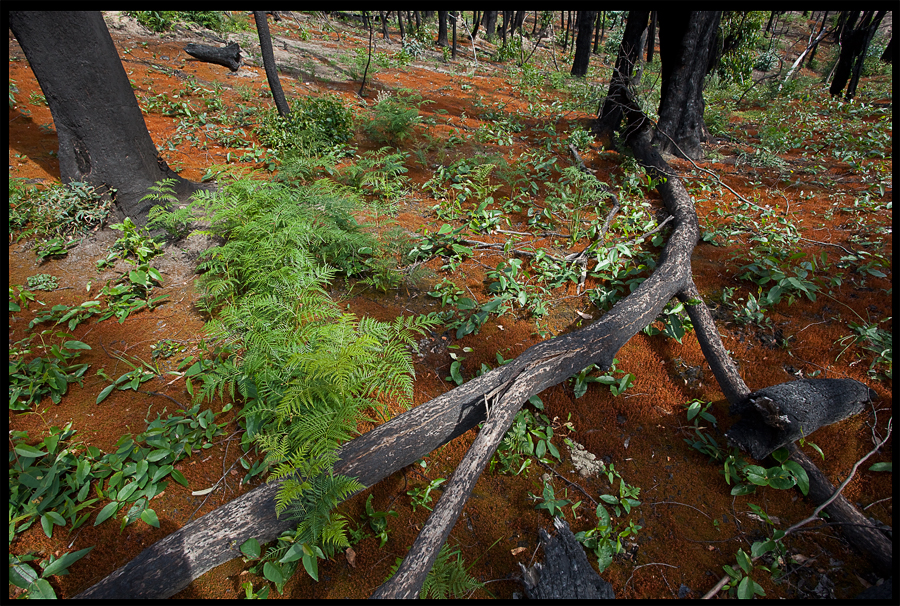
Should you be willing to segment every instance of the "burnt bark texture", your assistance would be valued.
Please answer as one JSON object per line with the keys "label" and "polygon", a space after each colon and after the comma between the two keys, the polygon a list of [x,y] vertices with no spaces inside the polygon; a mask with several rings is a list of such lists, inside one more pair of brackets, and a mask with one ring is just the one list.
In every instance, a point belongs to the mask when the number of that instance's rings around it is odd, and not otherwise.
{"label": "burnt bark texture", "polygon": [[623,108],[627,101],[628,90],[632,84],[635,65],[640,62],[641,48],[640,42],[647,27],[647,23],[650,15],[650,11],[629,11],[613,74],[611,80],[608,94],[599,110],[598,118],[593,126],[594,133],[606,146],[611,146],[614,134],[619,130],[624,115]]}
{"label": "burnt bark texture", "polygon": [[829,91],[832,96],[839,96],[846,85],[847,89],[845,99],[849,100],[854,97],[865,58],[869,45],[887,11],[844,11],[844,26],[840,35],[840,43],[841,49],[834,75]]}
{"label": "burnt bark texture", "polygon": [[[892,550],[892,541],[867,518],[847,499],[840,495],[823,510],[829,515],[828,521],[837,524],[843,535],[874,567],[881,577],[889,577],[897,572],[893,567]],[[800,464],[807,473],[810,483],[808,499],[817,506],[826,501],[833,495],[836,489],[827,477],[796,445],[792,444],[790,458]]]}
{"label": "burnt bark texture", "polygon": [[438,11],[438,25],[439,23],[437,45],[441,47],[449,47],[447,24],[448,26],[448,11]]}
{"label": "burnt bark texture", "polygon": [[704,79],[708,72],[710,56],[714,49],[721,11],[699,11],[665,10],[659,12],[659,29],[661,72],[661,95],[657,128],[654,141],[660,151],[695,160],[702,159],[704,154],[701,144],[710,138],[703,119],[704,108],[703,91]]}
{"label": "burnt bark texture", "polygon": [[47,101],[58,136],[60,176],[62,182],[82,181],[98,187],[113,190],[116,212],[121,220],[128,216],[138,225],[146,224],[148,211],[157,202],[141,200],[155,183],[166,178],[175,180],[174,188],[178,198],[185,199],[204,186],[180,178],[160,156],[147,128],[135,95],[102,16],[99,11],[41,11],[29,12],[9,11],[9,26],[23,50]]}
{"label": "burnt bark texture", "polygon": [[578,11],[578,18],[577,35],[575,43],[575,50],[571,75],[578,77],[585,77],[589,68],[591,52],[591,39],[593,31],[593,26],[597,15],[597,11]]}
{"label": "burnt bark texture", "polygon": [[275,61],[271,37],[267,21],[266,12],[262,11],[254,11],[254,16],[260,42],[261,53],[268,82],[277,109],[281,118],[288,118],[290,114],[290,109],[286,100],[281,86]]}
{"label": "burnt bark texture", "polygon": [[598,575],[589,562],[582,546],[575,538],[567,523],[558,517],[554,517],[553,523],[558,533],[552,537],[543,528],[539,530],[539,534],[544,553],[544,560],[528,568],[519,563],[523,573],[523,582],[526,596],[531,600],[592,599],[616,599],[612,586]]}
{"label": "burnt bark texture", "polygon": [[764,388],[751,393],[749,397],[730,409],[731,414],[739,414],[742,418],[733,425],[726,434],[727,438],[756,459],[762,460],[776,450],[809,435],[817,429],[857,414],[863,410],[865,404],[874,399],[875,395],[866,385],[849,379],[801,379]]}
{"label": "burnt bark texture", "polygon": [[184,49],[187,54],[201,61],[221,65],[227,67],[232,71],[237,71],[241,64],[240,46],[236,43],[232,43],[224,47],[214,47],[200,44],[188,43]]}
{"label": "burnt bark texture", "polygon": [[498,11],[484,11],[484,18],[485,36],[488,40],[492,40],[495,34]]}

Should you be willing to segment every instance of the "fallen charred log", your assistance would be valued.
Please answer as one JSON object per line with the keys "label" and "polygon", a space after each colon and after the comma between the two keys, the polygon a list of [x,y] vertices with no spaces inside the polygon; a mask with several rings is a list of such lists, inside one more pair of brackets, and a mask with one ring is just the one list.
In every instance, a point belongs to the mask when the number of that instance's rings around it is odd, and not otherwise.
{"label": "fallen charred log", "polygon": [[184,49],[186,53],[201,61],[226,66],[232,71],[237,71],[242,63],[240,47],[237,43],[232,43],[224,47],[215,47],[193,43],[189,43]]}

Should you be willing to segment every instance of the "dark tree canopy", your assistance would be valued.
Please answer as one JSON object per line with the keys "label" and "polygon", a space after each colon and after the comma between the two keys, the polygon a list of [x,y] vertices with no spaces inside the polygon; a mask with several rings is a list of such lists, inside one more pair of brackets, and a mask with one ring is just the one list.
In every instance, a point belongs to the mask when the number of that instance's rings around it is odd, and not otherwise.
{"label": "dark tree canopy", "polygon": [[166,178],[175,179],[175,189],[179,197],[187,197],[202,186],[179,177],[160,156],[151,138],[130,83],[100,11],[42,11],[28,12],[10,11],[9,17],[10,28],[21,46],[47,100],[58,135],[60,175],[62,182],[83,181],[95,186],[113,189],[117,212],[121,218],[129,217],[141,226],[146,222],[147,212],[155,202],[141,200],[155,183]]}

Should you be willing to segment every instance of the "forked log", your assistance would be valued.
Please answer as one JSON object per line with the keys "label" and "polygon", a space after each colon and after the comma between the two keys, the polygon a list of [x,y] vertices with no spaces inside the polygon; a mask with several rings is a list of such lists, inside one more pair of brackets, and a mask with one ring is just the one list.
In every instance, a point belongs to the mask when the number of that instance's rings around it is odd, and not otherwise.
{"label": "forked log", "polygon": [[[706,305],[700,300],[691,276],[690,257],[700,233],[694,207],[687,192],[650,143],[650,134],[645,117],[631,114],[629,144],[652,177],[662,179],[658,186],[664,204],[674,219],[674,229],[659,259],[656,271],[604,316],[584,328],[535,345],[514,360],[405,413],[343,446],[334,472],[358,478],[364,486],[371,486],[484,421],[489,407],[489,419],[453,477],[397,574],[376,592],[377,597],[417,596],[426,574],[456,520],[474,484],[521,405],[529,397],[568,378],[592,363],[608,370],[617,352],[630,338],[654,320],[674,295],[684,302],[696,330],[699,344],[731,406],[742,408],[750,392],[724,348]],[[239,545],[251,537],[267,543],[292,526],[292,520],[275,518],[274,498],[279,485],[272,482],[251,491],[164,538],[76,598],[155,598],[172,596],[209,569],[240,555]],[[816,474],[810,472],[810,496],[829,491]]]}

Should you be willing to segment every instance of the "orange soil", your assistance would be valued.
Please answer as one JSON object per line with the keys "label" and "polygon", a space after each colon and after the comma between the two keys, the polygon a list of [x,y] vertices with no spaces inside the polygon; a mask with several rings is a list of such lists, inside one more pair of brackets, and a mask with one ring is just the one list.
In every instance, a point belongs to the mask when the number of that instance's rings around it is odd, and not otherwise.
{"label": "orange soil", "polygon": [[[567,383],[540,394],[561,435],[568,435],[617,467],[628,483],[641,488],[637,542],[603,574],[621,598],[671,598],[685,584],[697,598],[716,582],[725,564],[734,564],[736,551],[763,536],[764,526],[748,517],[748,502],[760,505],[784,527],[809,515],[812,506],[796,492],[762,489],[755,495],[732,498],[718,468],[683,442],[691,436],[682,406],[694,397],[714,402],[717,419],[728,426],[727,406],[692,334],[677,342],[640,333],[618,352],[618,368],[637,375],[635,386],[618,398],[596,384],[578,400]],[[73,385],[59,406],[43,401],[37,414],[9,414],[10,429],[26,430],[36,440],[48,426],[73,422],[77,439],[108,451],[122,434],[143,431],[145,419],[176,408],[169,399],[119,390],[98,406],[93,401],[105,382],[94,374],[99,367],[118,377],[113,349],[148,360],[152,344],[164,337],[195,344],[202,334],[202,319],[192,305],[197,296],[187,268],[173,264],[171,279],[161,291],[172,296],[160,309],[131,316],[126,322],[82,323],[73,334],[93,347],[81,360],[91,364],[83,389]],[[835,297],[779,305],[771,317],[791,347],[783,349],[763,333],[720,320],[721,335],[751,389],[763,387],[821,370],[823,377],[850,377],[866,383],[879,394],[877,428],[882,434],[892,408],[891,382],[871,381],[855,347],[836,362],[853,310],[863,317],[883,318],[892,313],[891,280],[856,276],[835,291]],[[37,523],[11,543],[11,552],[49,554],[95,546],[92,553],[71,567],[71,575],[51,580],[60,597],[69,597],[91,586],[157,540],[248,489],[239,487],[240,474],[206,499],[189,493],[214,484],[238,457],[239,445],[234,435],[180,464],[191,489],[173,483],[153,502],[161,523],[159,530],[137,522],[120,534],[116,523],[87,524],[70,536],[58,529],[51,541]],[[509,597],[520,588],[518,562],[540,560],[536,530],[551,523],[528,493],[541,494],[543,468],[515,477],[484,474],[451,536],[478,579],[491,582],[474,596]],[[367,597],[385,579],[396,558],[403,557],[428,515],[422,508],[412,513],[406,491],[437,477],[448,478],[475,436],[474,430],[428,456],[427,471],[413,465],[342,505],[340,511],[358,524],[370,492],[377,511],[397,510],[401,516],[389,519],[390,539],[384,548],[371,536],[354,546],[355,563],[342,556],[321,565],[319,584],[300,572],[286,585],[284,597]],[[421,109],[437,126],[420,130],[415,143],[479,127],[476,94],[487,103],[508,103],[507,112],[529,105],[504,65],[485,62],[480,53],[477,76],[463,75],[451,64],[445,73],[424,67],[382,70],[373,79],[367,101],[356,96],[357,83],[282,81],[288,95],[337,93],[361,117],[377,89],[410,88],[432,102]],[[262,67],[243,67],[245,79],[230,75],[227,69],[186,58],[180,41],[154,37],[144,40],[112,33],[139,98],[180,89],[185,81],[151,66],[179,69],[206,85],[220,81],[227,107],[241,102],[235,87],[267,88]],[[10,78],[16,81],[18,106],[9,112],[9,175],[48,182],[58,178],[57,145],[48,108],[27,102],[32,92],[41,92],[10,33]],[[772,193],[778,175],[759,171],[768,187],[751,188],[746,167],[709,162],[703,164],[741,194],[783,209],[802,223],[804,237],[851,246],[846,214],[823,219],[832,204],[822,188],[803,183],[778,184],[783,195]],[[769,597],[792,597],[796,585],[827,570],[840,598],[859,592],[863,578],[874,581],[865,564],[831,528],[797,534],[789,543],[789,552],[810,558],[806,568],[777,585],[765,574],[754,575]],[[24,284],[27,276],[48,271],[60,277],[60,290],[36,294],[47,304],[83,302],[86,281],[99,284],[112,274],[97,276],[93,262],[106,250],[98,245],[95,258],[75,255],[39,266],[28,242],[10,243],[9,284]],[[479,332],[456,343],[471,348],[463,367],[470,378],[483,362],[494,364],[496,351],[511,359],[540,340],[532,321],[503,317],[490,319]],[[821,467],[836,484],[871,446],[873,414],[869,411],[811,436],[827,455]],[[727,286],[740,286],[732,248],[699,244],[694,255],[694,278],[708,300]],[[408,285],[387,295],[366,292],[349,300],[352,312],[388,320],[404,309],[425,312],[439,309],[438,302]],[[450,334],[438,338],[438,347],[416,361],[415,404],[427,401],[448,390]],[[242,596],[241,583],[253,577],[238,558],[206,574],[176,596],[182,598],[222,598]],[[844,491],[849,500],[870,507],[865,512],[889,524],[892,518],[891,475],[861,471]],[[161,155],[186,178],[199,180],[208,167],[242,151],[210,143],[206,150],[185,143]],[[553,336],[585,323],[575,311],[600,316],[571,286],[552,295],[559,300],[541,326]],[[485,271],[497,265],[498,255],[480,251],[451,278],[485,301]],[[411,231],[440,225],[429,210],[434,200],[407,200],[396,220]],[[340,36],[319,30],[320,20],[302,17],[313,40],[344,48],[364,45],[362,36],[339,25]],[[604,182],[619,169],[616,154],[596,150],[583,158]],[[537,116],[511,149],[470,143],[466,152],[522,153],[530,143],[523,138],[549,122]],[[153,113],[145,118],[159,148],[175,132],[176,120]],[[605,480],[579,478],[567,460],[556,469],[596,497],[610,490]],[[189,399],[182,386],[153,381],[143,389],[163,392],[187,406]],[[736,204],[731,193],[697,203],[702,225],[715,206]],[[576,530],[592,527],[593,509],[587,501],[569,521]],[[556,125],[558,135],[593,116],[572,112]],[[586,501],[583,495],[553,477],[557,497]],[[21,339],[28,321],[10,315],[10,341]],[[273,36],[296,36],[295,24],[289,20],[271,25]],[[419,185],[431,177],[430,172],[411,160],[409,177]],[[837,257],[835,248],[809,244],[803,251]],[[680,378],[682,368],[701,367],[699,382]],[[832,176],[852,177],[850,169],[838,163],[829,171]],[[100,244],[110,245],[119,232],[97,234]],[[843,186],[846,201],[864,184]],[[892,460],[890,441],[875,459]],[[359,134],[354,142],[362,149],[376,148]],[[690,173],[690,163],[673,161],[674,168]],[[238,429],[231,411],[226,436]],[[890,231],[884,238],[888,258],[893,248]],[[470,48],[462,44],[460,61],[470,57]],[[561,425],[568,420],[575,429],[570,434]],[[440,264],[433,260],[427,267],[438,273]],[[718,147],[725,154],[733,153],[728,144]],[[479,239],[502,241],[502,234]],[[813,199],[799,197],[813,189]]]}

